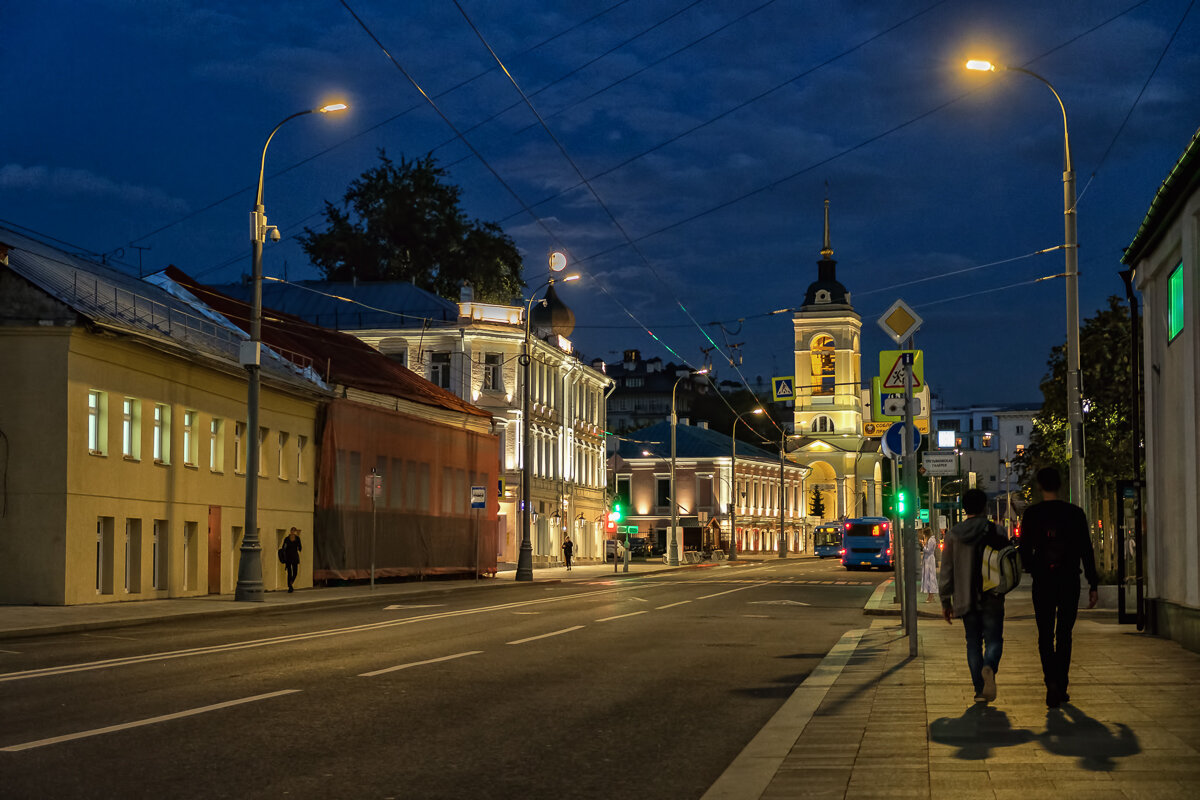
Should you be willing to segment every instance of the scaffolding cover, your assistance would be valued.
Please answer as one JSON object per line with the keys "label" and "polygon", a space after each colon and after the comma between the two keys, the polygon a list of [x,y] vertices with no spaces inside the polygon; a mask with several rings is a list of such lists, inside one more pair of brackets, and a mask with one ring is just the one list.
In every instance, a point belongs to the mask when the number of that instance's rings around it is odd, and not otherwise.
{"label": "scaffolding cover", "polygon": [[[496,568],[498,437],[352,401],[335,398],[327,408],[321,448],[314,536],[314,581],[369,578],[374,548],[375,577],[493,572]],[[380,479],[380,493],[373,503],[365,488],[373,467]],[[484,487],[485,508],[471,509],[471,487]]]}

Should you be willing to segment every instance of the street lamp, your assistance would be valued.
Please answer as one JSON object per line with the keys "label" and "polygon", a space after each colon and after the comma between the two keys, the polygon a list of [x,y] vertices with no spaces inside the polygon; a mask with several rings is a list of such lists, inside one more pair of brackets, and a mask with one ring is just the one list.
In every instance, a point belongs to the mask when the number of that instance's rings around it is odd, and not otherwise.
{"label": "street lamp", "polygon": [[[532,432],[530,421],[531,334],[530,329],[531,310],[539,290],[554,283],[556,279],[551,277],[535,288],[527,302],[524,323],[524,352],[519,359],[523,369],[522,412],[522,502],[523,512],[521,516],[522,534],[515,579],[519,581],[533,581],[532,560],[531,527],[532,514],[531,491]],[[566,268],[566,256],[560,252],[553,252],[549,258],[549,264],[554,275]],[[577,280],[579,275],[570,275],[560,279],[564,282]],[[538,303],[546,304],[544,296]]]}
{"label": "street lamp", "polygon": [[292,114],[276,125],[267,138],[262,151],[255,203],[251,216],[252,271],[252,303],[249,340],[241,344],[240,362],[248,371],[247,449],[245,518],[234,601],[263,601],[261,550],[257,522],[257,491],[259,452],[259,402],[261,378],[262,258],[263,245],[269,230],[273,241],[279,241],[280,235],[277,227],[268,225],[263,204],[263,188],[266,152],[275,133],[288,121],[312,113],[327,113],[345,110],[346,104],[337,103]]}
{"label": "street lamp", "polygon": [[[736,511],[737,499],[736,466],[736,435],[737,423],[744,420],[742,414],[736,414],[732,427],[731,439],[732,443],[731,458],[731,494],[730,517],[730,544],[729,561],[736,560]],[[764,410],[759,407],[745,413],[763,414]]]}
{"label": "street lamp", "polygon": [[676,405],[676,390],[680,382],[696,375],[705,375],[710,371],[706,368],[694,371],[689,370],[685,375],[679,377],[675,382],[672,389],[671,418],[671,462],[670,485],[671,521],[671,534],[668,561],[669,566],[679,566],[679,558],[677,538],[678,504],[676,497],[676,428],[677,424]]}
{"label": "street lamp", "polygon": [[1064,255],[1065,261],[1067,334],[1066,365],[1068,433],[1067,444],[1070,459],[1069,482],[1072,502],[1082,506],[1084,502],[1085,472],[1083,449],[1083,421],[1080,380],[1080,359],[1078,291],[1078,253],[1075,176],[1070,153],[1067,116],[1062,99],[1053,86],[1042,76],[1020,67],[1008,67],[981,60],[966,61],[966,67],[971,70],[992,71],[1008,70],[1023,73],[1043,83],[1054,95],[1062,111],[1064,147],[1063,197],[1064,205]]}

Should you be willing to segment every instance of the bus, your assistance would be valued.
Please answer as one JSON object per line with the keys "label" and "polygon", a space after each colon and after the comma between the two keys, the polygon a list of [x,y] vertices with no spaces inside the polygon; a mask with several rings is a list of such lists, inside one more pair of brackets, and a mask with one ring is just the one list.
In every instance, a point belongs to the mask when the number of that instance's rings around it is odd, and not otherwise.
{"label": "bus", "polygon": [[840,557],[842,548],[842,525],[838,523],[826,523],[818,525],[815,529],[814,534],[815,553],[819,558],[834,557]]}
{"label": "bus", "polygon": [[861,517],[846,520],[842,525],[843,533],[842,565],[848,570],[877,567],[884,571],[894,569],[894,553],[891,521],[883,517]]}

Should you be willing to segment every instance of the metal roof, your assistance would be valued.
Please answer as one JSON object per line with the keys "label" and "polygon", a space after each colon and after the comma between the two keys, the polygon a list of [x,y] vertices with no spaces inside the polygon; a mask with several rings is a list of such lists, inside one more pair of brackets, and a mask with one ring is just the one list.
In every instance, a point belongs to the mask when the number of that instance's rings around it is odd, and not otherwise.
{"label": "metal roof", "polygon": [[1178,214],[1189,196],[1200,188],[1200,128],[1198,128],[1181,155],[1161,184],[1132,242],[1126,247],[1122,262],[1132,266],[1154,247],[1166,228]]}
{"label": "metal roof", "polygon": [[[709,459],[730,457],[732,453],[732,437],[717,431],[690,425],[678,424],[676,428],[676,459]],[[669,420],[623,435],[617,453],[621,458],[627,460],[650,458],[670,459],[671,426]],[[763,459],[778,463],[779,451],[769,451],[739,439],[737,443],[737,454],[739,458]]]}
{"label": "metal roof", "polygon": [[[60,249],[0,226],[0,243],[9,247],[8,268],[73,311],[96,324],[240,368],[239,349],[247,335],[221,316],[212,313],[189,297],[175,294],[152,282],[153,278],[141,279]],[[324,388],[309,369],[269,353],[263,363],[264,373],[295,382],[315,383]]]}

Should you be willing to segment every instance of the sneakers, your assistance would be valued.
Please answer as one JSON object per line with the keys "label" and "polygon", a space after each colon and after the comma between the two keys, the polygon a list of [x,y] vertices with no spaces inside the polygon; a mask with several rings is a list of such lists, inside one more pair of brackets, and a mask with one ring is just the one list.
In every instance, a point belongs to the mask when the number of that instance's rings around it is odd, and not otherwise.
{"label": "sneakers", "polygon": [[994,671],[990,666],[986,665],[981,668],[981,676],[983,683],[983,688],[976,700],[978,701],[978,697],[983,697],[985,701],[989,702],[995,700],[997,695],[997,689],[995,681]]}

